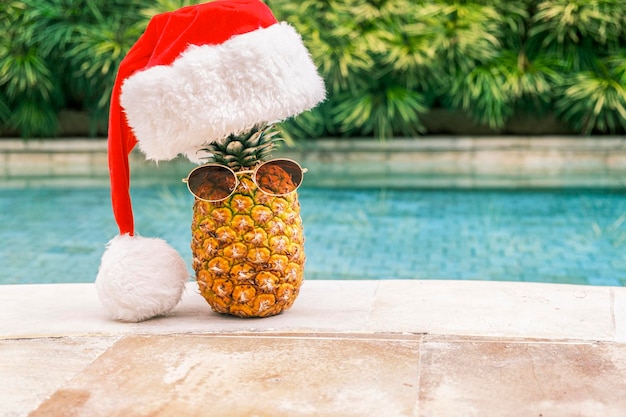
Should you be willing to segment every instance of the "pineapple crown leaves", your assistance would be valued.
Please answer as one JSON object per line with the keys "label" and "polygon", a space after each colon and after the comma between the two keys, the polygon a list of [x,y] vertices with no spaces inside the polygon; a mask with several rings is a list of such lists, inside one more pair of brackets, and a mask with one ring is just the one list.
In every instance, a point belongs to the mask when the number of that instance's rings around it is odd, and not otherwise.
{"label": "pineapple crown leaves", "polygon": [[258,163],[269,159],[272,151],[276,148],[278,141],[284,140],[279,135],[279,131],[275,129],[274,125],[258,124],[248,131],[241,133],[233,133],[222,140],[205,145],[206,146],[201,149],[209,155],[204,159],[204,163],[215,163],[227,166],[236,171],[252,167]]}

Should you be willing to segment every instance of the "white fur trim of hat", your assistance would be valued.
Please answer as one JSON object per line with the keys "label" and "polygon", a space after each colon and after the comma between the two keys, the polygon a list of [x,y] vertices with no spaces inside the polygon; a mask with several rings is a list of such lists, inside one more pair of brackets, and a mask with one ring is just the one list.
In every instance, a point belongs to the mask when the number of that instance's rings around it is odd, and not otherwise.
{"label": "white fur trim of hat", "polygon": [[170,65],[158,65],[137,73],[126,79],[122,87],[120,101],[140,148],[150,160],[169,160],[182,153],[192,159],[203,144],[221,139],[232,133],[248,130],[258,123],[280,121],[314,107],[325,95],[324,85],[299,34],[288,23],[280,22],[271,26],[236,36],[219,45],[191,45]]}

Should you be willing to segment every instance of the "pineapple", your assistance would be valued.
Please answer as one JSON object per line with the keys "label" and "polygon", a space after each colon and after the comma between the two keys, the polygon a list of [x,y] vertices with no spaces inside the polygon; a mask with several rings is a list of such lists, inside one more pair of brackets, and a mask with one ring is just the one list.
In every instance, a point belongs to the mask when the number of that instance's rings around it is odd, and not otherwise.
{"label": "pineapple", "polygon": [[[251,173],[237,174],[239,183],[233,194],[226,199],[218,202],[208,202],[196,198],[193,208],[192,239],[193,266],[200,292],[215,312],[242,317],[265,317],[278,314],[292,306],[298,294],[303,281],[303,270],[305,261],[303,229],[297,191],[281,196],[273,196],[262,191],[255,184]],[[242,135],[231,135],[221,142],[208,145],[204,150],[210,155],[207,162],[228,166],[235,172],[253,169],[268,158],[278,139],[277,132],[263,124]],[[286,190],[294,190],[290,175],[278,166],[271,165],[257,180],[264,189],[274,190],[274,194],[281,194]],[[234,187],[234,183],[225,185]]]}

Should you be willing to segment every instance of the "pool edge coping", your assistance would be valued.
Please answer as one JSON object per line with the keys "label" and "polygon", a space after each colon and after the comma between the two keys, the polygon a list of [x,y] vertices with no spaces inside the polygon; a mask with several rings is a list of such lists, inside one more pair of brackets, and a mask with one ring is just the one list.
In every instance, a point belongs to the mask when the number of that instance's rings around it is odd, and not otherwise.
{"label": "pool edge coping", "polygon": [[[396,187],[437,188],[589,188],[626,189],[626,137],[616,136],[587,137],[565,136],[429,136],[414,138],[399,138],[382,141],[371,139],[324,139],[298,142],[294,147],[283,147],[274,156],[293,158],[309,168],[307,183],[317,187],[385,187],[390,184]],[[10,139],[0,140],[0,186],[7,187],[70,186],[108,185],[107,146],[106,139],[73,138],[60,140],[30,140]],[[169,161],[159,162],[147,161],[136,147],[129,155],[133,182],[149,177],[153,181],[163,181],[187,171],[195,165],[181,156]]]}
{"label": "pool edge coping", "polygon": [[407,333],[486,337],[601,341],[626,343],[626,287],[613,287],[561,284],[485,281],[407,280],[305,281],[300,295],[292,309],[278,316],[262,319],[237,319],[212,313],[206,301],[197,293],[196,283],[190,282],[179,306],[170,315],[139,323],[123,323],[110,320],[100,304],[93,284],[25,284],[0,286],[0,299],[5,307],[0,314],[0,339],[146,334],[264,332]]}

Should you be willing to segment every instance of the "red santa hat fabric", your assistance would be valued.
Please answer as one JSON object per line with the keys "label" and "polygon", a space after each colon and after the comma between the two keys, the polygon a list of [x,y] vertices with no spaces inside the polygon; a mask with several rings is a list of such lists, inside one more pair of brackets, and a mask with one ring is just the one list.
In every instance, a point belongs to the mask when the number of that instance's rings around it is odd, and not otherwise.
{"label": "red santa hat fabric", "polygon": [[277,21],[268,7],[259,0],[218,0],[157,15],[151,19],[144,33],[129,51],[120,65],[112,93],[108,132],[109,164],[113,212],[121,234],[110,241],[103,256],[96,284],[101,301],[115,319],[137,322],[170,311],[178,302],[189,276],[184,261],[165,241],[136,236],[129,190],[130,176],[128,156],[136,144],[149,160],[168,160],[182,154],[198,162],[200,149],[206,144],[249,129],[259,123],[280,121],[310,109],[325,98],[325,90],[323,82],[299,34],[289,24]]}

